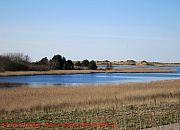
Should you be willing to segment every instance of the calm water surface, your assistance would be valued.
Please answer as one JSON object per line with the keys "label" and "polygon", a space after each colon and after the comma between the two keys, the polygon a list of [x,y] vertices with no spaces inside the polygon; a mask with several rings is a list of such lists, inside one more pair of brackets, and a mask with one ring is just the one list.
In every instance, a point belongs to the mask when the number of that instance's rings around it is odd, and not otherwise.
{"label": "calm water surface", "polygon": [[44,85],[74,85],[93,84],[104,84],[119,83],[138,82],[147,82],[161,80],[165,80],[180,79],[180,67],[162,67],[160,68],[169,69],[175,69],[178,71],[175,73],[115,73],[109,74],[104,73],[98,74],[80,74],[60,75],[47,75],[29,76],[25,76],[5,77],[0,77],[0,83],[8,83],[27,84],[33,87],[36,87]]}

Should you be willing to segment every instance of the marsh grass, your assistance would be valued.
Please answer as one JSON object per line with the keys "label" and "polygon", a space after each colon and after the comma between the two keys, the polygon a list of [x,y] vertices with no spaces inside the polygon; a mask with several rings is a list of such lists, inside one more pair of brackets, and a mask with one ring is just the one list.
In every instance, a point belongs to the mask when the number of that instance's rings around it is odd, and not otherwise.
{"label": "marsh grass", "polygon": [[1,78],[3,76],[26,76],[30,75],[28,76],[37,75],[52,75],[69,74],[82,74],[99,73],[172,73],[177,71],[175,70],[162,69],[156,68],[151,68],[153,69],[140,67],[136,67],[134,68],[126,68],[120,69],[104,70],[58,70],[42,71],[10,71],[0,72],[0,73]]}
{"label": "marsh grass", "polygon": [[180,89],[180,80],[176,80],[172,81],[160,81],[148,83],[134,83],[114,85],[101,85],[91,86],[89,85],[77,87],[62,87],[64,86],[56,87],[34,88],[23,87],[11,89],[6,89],[0,90],[0,111],[10,111],[24,109],[47,109],[56,108],[58,109],[79,107],[81,108],[88,107],[88,108],[112,106],[112,107],[131,104],[157,103],[166,101],[170,102],[179,101]]}
{"label": "marsh grass", "polygon": [[[73,127],[75,128],[69,127],[50,127],[48,128],[43,126],[43,124],[81,124],[85,123],[94,124],[114,124],[115,128],[116,129],[125,130],[140,130],[145,128],[149,128],[174,123],[179,123],[180,119],[180,105],[175,103],[168,104],[162,103],[164,104],[144,105],[129,105],[123,106],[116,108],[110,107],[105,108],[85,109],[72,109],[71,111],[67,110],[62,110],[40,111],[31,111],[17,112],[5,113],[1,114],[0,119],[0,123],[33,123],[40,124],[42,125],[39,129],[69,129],[67,130],[74,129],[96,129],[114,129],[113,127]],[[19,129],[24,129],[22,128],[16,128]],[[0,128],[4,128],[2,127],[0,126]]]}
{"label": "marsh grass", "polygon": [[[151,127],[173,123],[176,123],[180,121],[180,80],[175,80],[171,81],[160,81],[148,83],[134,83],[114,85],[80,86],[81,87],[54,87],[50,86],[45,88],[30,88],[24,87],[12,89],[6,89],[0,90],[0,123],[38,123],[42,124],[47,123],[61,123],[59,124],[68,123],[105,123],[109,124],[114,123],[117,125],[117,129],[126,130],[138,130]],[[73,128],[75,129],[112,129],[111,127],[101,128],[97,128],[89,127],[87,128]],[[71,128],[62,128],[58,128],[59,129],[73,129]],[[50,129],[43,127],[39,129]]]}

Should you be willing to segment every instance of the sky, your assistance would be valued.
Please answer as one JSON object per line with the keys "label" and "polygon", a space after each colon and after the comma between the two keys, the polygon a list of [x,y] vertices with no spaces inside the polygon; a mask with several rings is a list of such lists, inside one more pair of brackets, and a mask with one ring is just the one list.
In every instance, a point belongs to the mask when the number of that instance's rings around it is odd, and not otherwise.
{"label": "sky", "polygon": [[0,0],[0,54],[12,52],[20,52],[28,55],[31,57],[32,61],[39,60],[44,57],[52,58],[56,54],[64,55],[67,59],[78,60],[88,59],[91,60],[124,60],[133,59],[138,61],[142,60],[164,62],[180,62],[180,0]]}

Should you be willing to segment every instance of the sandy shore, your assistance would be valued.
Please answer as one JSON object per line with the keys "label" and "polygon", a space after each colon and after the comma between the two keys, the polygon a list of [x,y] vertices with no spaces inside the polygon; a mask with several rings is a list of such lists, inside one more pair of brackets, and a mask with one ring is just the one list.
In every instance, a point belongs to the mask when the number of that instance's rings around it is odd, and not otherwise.
{"label": "sandy shore", "polygon": [[43,71],[12,71],[0,72],[0,77],[5,76],[23,76],[40,75],[53,75],[70,74],[82,74],[99,73],[171,73],[176,72],[176,70],[160,69],[156,69],[152,68],[154,69],[144,68],[122,68],[124,69],[120,69],[104,70],[59,70]]}

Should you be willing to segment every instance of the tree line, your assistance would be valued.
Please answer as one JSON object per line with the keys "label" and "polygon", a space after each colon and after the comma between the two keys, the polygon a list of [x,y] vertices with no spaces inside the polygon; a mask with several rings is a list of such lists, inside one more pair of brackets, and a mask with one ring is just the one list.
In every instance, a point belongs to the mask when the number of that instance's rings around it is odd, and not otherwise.
{"label": "tree line", "polygon": [[8,54],[0,55],[0,71],[39,71],[56,70],[73,70],[75,69],[80,70],[89,69],[93,70],[97,69],[97,67],[96,62],[92,60],[93,61],[86,60],[88,59],[81,61],[76,61],[68,60],[64,57],[58,54],[53,56],[52,59],[47,59],[49,58],[45,57],[39,60],[40,61],[32,62],[30,61],[30,57],[21,53],[6,53]]}

